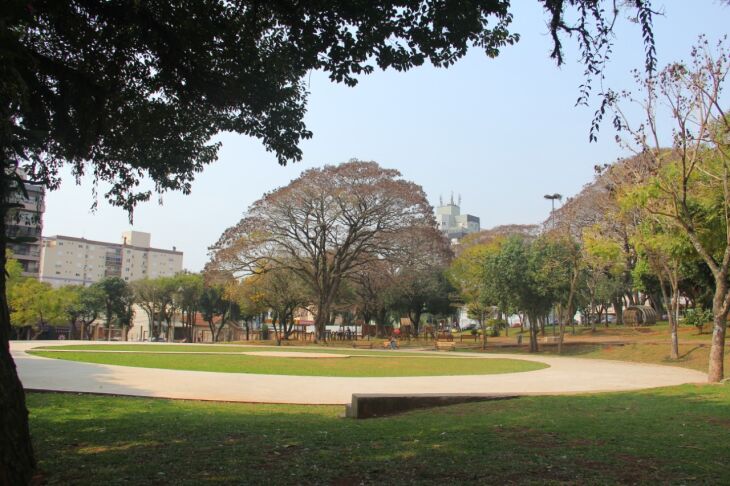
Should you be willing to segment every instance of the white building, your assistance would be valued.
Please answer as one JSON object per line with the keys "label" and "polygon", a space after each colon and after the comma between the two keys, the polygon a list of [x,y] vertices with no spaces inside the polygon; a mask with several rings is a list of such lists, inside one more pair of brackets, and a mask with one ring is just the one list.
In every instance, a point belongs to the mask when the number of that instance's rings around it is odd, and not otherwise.
{"label": "white building", "polygon": [[469,214],[461,214],[459,204],[455,204],[452,193],[449,203],[445,205],[440,200],[440,205],[435,210],[436,218],[439,229],[452,241],[461,239],[468,234],[480,231],[480,218]]}
{"label": "white building", "polygon": [[183,254],[174,247],[170,250],[154,248],[150,246],[151,234],[142,232],[130,231],[122,233],[122,243],[100,242],[77,237],[61,236],[43,237],[40,259],[40,280],[58,286],[74,284],[79,285],[89,285],[99,281],[106,277],[116,276],[128,281],[165,276],[172,276],[182,271]]}

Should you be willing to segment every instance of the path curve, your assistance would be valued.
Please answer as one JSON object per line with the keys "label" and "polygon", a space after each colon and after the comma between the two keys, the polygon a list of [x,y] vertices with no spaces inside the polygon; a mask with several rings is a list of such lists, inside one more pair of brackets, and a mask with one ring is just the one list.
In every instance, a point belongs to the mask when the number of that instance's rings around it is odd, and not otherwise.
{"label": "path curve", "polygon": [[[366,378],[356,377],[326,377],[224,373],[143,368],[85,363],[33,356],[24,352],[35,347],[57,345],[90,344],[86,341],[10,341],[11,353],[17,365],[21,381],[26,389],[94,393],[182,399],[266,403],[317,404],[350,404],[352,393],[405,394],[434,393],[482,393],[526,395],[621,391],[706,382],[708,377],[702,372],[676,367],[605,360],[508,354],[477,355],[480,359],[507,358],[546,363],[551,367],[539,370],[519,373],[462,376]],[[473,353],[449,353],[472,357]],[[158,342],[149,346],[165,346]],[[386,351],[392,355],[399,351]]]}

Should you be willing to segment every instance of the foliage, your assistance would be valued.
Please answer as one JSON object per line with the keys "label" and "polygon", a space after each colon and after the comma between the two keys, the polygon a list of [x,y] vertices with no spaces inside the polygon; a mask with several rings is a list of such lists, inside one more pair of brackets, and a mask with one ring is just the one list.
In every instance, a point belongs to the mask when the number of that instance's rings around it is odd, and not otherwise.
{"label": "foliage", "polygon": [[62,300],[63,294],[52,288],[50,284],[41,282],[32,278],[22,278],[20,281],[10,287],[8,297],[13,325],[17,327],[30,327],[65,324],[68,322],[67,303]]}
{"label": "foliage", "polygon": [[[638,104],[646,121],[637,125],[630,120],[621,105],[614,106],[619,128],[630,137],[622,143],[640,155],[636,169],[645,175],[646,183],[632,193],[633,204],[640,207],[672,232],[676,232],[688,240],[694,250],[709,268],[714,279],[713,308],[713,338],[708,377],[714,383],[724,377],[724,352],[727,315],[730,311],[730,227],[728,223],[730,216],[730,156],[728,150],[728,134],[730,130],[730,119],[721,106],[721,95],[730,67],[730,59],[724,38],[713,48],[703,37],[692,50],[690,63],[677,62],[669,64],[656,77],[636,78],[645,96],[639,101],[627,92],[620,99]],[[663,147],[658,126],[658,106],[671,106],[670,122],[673,126],[672,147]]]}
{"label": "foliage", "polygon": [[[447,253],[443,237],[436,231],[432,210],[421,188],[413,183],[401,179],[399,171],[381,168],[377,163],[354,160],[340,165],[308,170],[288,185],[266,195],[252,205],[247,214],[238,224],[226,230],[212,249],[211,270],[242,276],[264,272],[271,268],[285,268],[296,274],[310,289],[315,309],[315,322],[320,339],[334,304],[346,281],[366,265],[384,258],[401,259],[406,267],[408,254],[423,261],[444,258],[439,253]],[[419,255],[407,249],[417,244],[431,252]]]}
{"label": "foliage", "polygon": [[91,285],[103,296],[103,311],[105,319],[105,325],[110,333],[117,323],[123,327],[129,326],[129,308],[134,300],[134,295],[132,290],[127,282],[119,277],[106,277],[100,281]]}
{"label": "foliage", "polygon": [[[3,101],[0,121],[0,226],[17,204],[14,199],[25,193],[24,185],[31,181],[50,189],[58,188],[60,166],[68,164],[78,181],[83,174],[92,173],[96,184],[110,183],[105,198],[131,212],[138,202],[149,200],[152,191],[138,188],[146,175],[158,193],[176,189],[189,194],[193,177],[216,158],[220,144],[210,141],[217,132],[228,131],[255,137],[283,163],[301,159],[300,140],[312,137],[303,120],[306,110],[306,77],[312,70],[325,70],[333,81],[356,85],[358,75],[371,73],[375,66],[405,71],[429,61],[435,66],[448,67],[475,46],[494,58],[501,47],[515,43],[518,37],[507,30],[512,19],[509,2],[368,2],[341,4],[206,1],[94,2],[29,2],[10,0],[0,13],[0,97]],[[554,58],[562,64],[561,35],[579,33],[582,58],[590,78],[600,71],[610,46],[617,9],[608,14],[597,2],[588,0],[547,1]],[[2,351],[1,381],[10,391],[4,401],[18,409],[12,436],[24,438],[14,449],[15,460],[3,459],[8,482],[28,483],[34,467],[22,392],[8,351]],[[649,0],[636,0],[632,6],[642,26],[648,70],[653,70],[654,56]],[[0,278],[0,342],[5,350],[11,327],[3,274]],[[0,255],[4,261],[7,242],[22,242],[16,237],[8,237],[3,226],[0,230]],[[130,321],[130,302],[117,314],[122,322]],[[107,322],[111,324],[113,311],[107,301]],[[28,178],[24,181],[16,170],[22,165]]]}
{"label": "foliage", "polygon": [[237,313],[238,309],[236,304],[232,301],[226,298],[225,285],[218,282],[211,282],[203,288],[200,298],[198,302],[198,307],[203,318],[208,323],[214,343],[218,341],[222,330],[233,313]]}
{"label": "foliage", "polygon": [[311,301],[311,294],[308,287],[302,280],[300,276],[285,267],[268,268],[265,272],[250,276],[240,283],[236,283],[232,288],[239,290],[236,294],[239,298],[235,301],[241,301],[247,306],[246,310],[249,314],[253,312],[260,313],[270,309],[272,313],[272,324],[276,332],[277,321],[284,339],[288,339],[293,329],[294,323],[294,314],[297,309],[307,306]]}
{"label": "foliage", "polygon": [[696,327],[699,333],[702,333],[705,325],[712,320],[712,311],[709,309],[705,309],[700,306],[692,308],[686,310],[684,318],[685,320],[685,324]]}

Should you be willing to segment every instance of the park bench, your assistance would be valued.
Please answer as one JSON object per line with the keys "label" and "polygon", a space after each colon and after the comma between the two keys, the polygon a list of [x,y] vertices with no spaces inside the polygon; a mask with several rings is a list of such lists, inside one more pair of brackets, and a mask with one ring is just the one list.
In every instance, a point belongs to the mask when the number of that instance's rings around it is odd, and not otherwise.
{"label": "park bench", "polygon": [[370,341],[353,341],[352,346],[352,347],[356,349],[360,348],[365,349],[372,349],[374,344]]}
{"label": "park bench", "polygon": [[436,350],[454,351],[455,347],[455,342],[451,341],[442,341],[439,340],[435,341],[435,346]]}
{"label": "park bench", "polygon": [[546,336],[543,338],[544,342],[545,343],[557,343],[559,340],[559,336]]}
{"label": "park bench", "polygon": [[478,334],[474,334],[462,332],[460,335],[460,340],[462,343],[465,339],[470,339],[475,342],[478,340]]}

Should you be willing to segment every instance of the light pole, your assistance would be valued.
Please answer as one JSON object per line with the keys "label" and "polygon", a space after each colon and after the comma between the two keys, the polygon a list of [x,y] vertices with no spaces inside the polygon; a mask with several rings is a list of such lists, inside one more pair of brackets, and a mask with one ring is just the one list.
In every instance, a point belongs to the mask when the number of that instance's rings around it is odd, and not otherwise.
{"label": "light pole", "polygon": [[553,193],[555,194],[548,194],[544,195],[544,199],[551,200],[551,213],[550,217],[552,224],[553,230],[554,228],[554,209],[555,201],[556,199],[561,201],[562,199],[562,195],[558,193]]}

